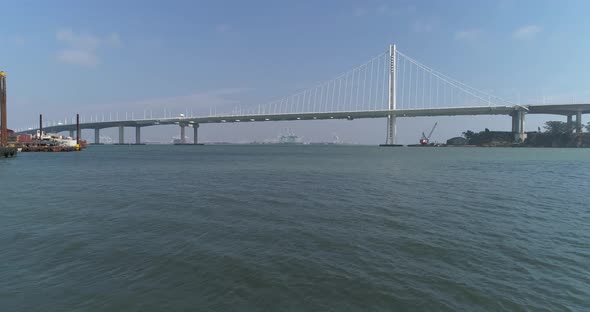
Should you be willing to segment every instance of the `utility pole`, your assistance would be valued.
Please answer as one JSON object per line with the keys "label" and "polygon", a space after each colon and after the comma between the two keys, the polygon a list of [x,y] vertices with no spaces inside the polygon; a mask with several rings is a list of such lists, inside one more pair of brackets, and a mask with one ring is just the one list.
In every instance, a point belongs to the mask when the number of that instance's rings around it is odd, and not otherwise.
{"label": "utility pole", "polygon": [[76,143],[79,148],[81,136],[80,120],[80,118],[79,114],[76,114]]}

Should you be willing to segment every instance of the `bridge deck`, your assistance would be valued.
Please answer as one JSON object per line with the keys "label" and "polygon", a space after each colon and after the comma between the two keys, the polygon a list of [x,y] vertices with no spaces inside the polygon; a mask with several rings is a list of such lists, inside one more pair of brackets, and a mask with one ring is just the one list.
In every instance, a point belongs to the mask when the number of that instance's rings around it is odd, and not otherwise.
{"label": "bridge deck", "polygon": [[[374,118],[384,118],[390,115],[398,117],[420,117],[443,116],[464,116],[487,115],[511,115],[514,111],[523,110],[528,114],[574,115],[579,112],[583,114],[590,113],[590,104],[568,104],[564,105],[533,105],[466,107],[444,108],[405,109],[391,110],[361,111],[326,112],[322,113],[313,113],[265,114],[212,116],[200,117],[181,117],[112,121],[81,123],[81,129],[100,129],[118,127],[143,127],[160,125],[185,124],[228,123],[243,122],[285,121],[306,120],[355,119]],[[77,128],[75,124],[44,127],[44,131],[51,132],[73,131]],[[34,133],[38,129],[33,129],[18,133]]]}
{"label": "bridge deck", "polygon": [[[393,115],[399,117],[419,117],[442,116],[477,115],[509,115],[515,110],[514,107],[506,106],[489,107],[484,107],[445,108],[423,109],[403,109],[392,111],[388,110],[370,111],[352,111],[321,113],[306,113],[272,114],[235,115],[197,117],[180,117],[115,121],[93,122],[80,124],[81,129],[100,129],[117,127],[121,126],[128,127],[143,127],[161,125],[180,124],[178,123],[191,124],[224,123],[245,122],[282,121],[311,120],[350,119],[379,118],[384,118],[389,115]],[[66,125],[62,125],[43,127],[46,132],[53,132],[72,131],[76,129],[76,124],[70,124]],[[34,133],[37,129],[24,131],[18,133]]]}
{"label": "bridge deck", "polygon": [[542,114],[563,115],[567,116],[568,115],[575,115],[579,112],[583,114],[590,113],[590,104],[562,104],[558,105],[529,105],[528,107],[529,109],[528,114]]}

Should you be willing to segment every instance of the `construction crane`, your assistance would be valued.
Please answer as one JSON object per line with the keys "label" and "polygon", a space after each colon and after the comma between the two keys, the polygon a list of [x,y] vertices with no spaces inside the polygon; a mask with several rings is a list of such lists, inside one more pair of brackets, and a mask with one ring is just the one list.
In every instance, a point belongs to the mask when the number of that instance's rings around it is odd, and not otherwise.
{"label": "construction crane", "polygon": [[419,141],[421,145],[427,145],[429,142],[430,138],[432,135],[434,131],[437,126],[437,122],[436,122],[429,133],[427,137],[424,133],[423,131],[422,133],[422,137]]}

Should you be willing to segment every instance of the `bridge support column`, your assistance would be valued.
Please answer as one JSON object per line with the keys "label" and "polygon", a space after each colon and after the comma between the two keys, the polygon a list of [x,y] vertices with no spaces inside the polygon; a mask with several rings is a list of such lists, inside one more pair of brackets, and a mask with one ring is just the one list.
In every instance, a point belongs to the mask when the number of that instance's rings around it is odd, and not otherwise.
{"label": "bridge support column", "polygon": [[198,143],[198,132],[199,124],[195,124],[197,123],[193,124],[193,129],[194,133],[193,144],[197,145]]}
{"label": "bridge support column", "polygon": [[[396,110],[396,99],[397,95],[396,86],[397,74],[396,76],[397,60],[397,51],[395,45],[390,45],[389,54],[389,70],[388,77],[389,75],[388,88],[388,109],[392,111]],[[396,116],[392,115],[387,115],[387,134],[385,143],[380,146],[395,146],[396,140]]]}
{"label": "bridge support column", "polygon": [[391,145],[397,144],[396,143],[396,132],[397,128],[396,121],[396,117],[391,115],[390,115],[386,118],[388,118],[387,131],[387,135],[386,144]]}
{"label": "bridge support column", "polygon": [[119,126],[119,139],[118,143],[120,144],[124,144],[124,128],[123,126]]}
{"label": "bridge support column", "polygon": [[578,111],[576,115],[576,133],[578,134],[582,132],[582,116],[581,111]]}
{"label": "bridge support column", "polygon": [[137,126],[136,127],[136,142],[134,142],[138,145],[141,144],[141,127]]}
{"label": "bridge support column", "polygon": [[94,129],[94,144],[100,144],[100,130],[101,129],[98,128]]}
{"label": "bridge support column", "polygon": [[185,144],[186,143],[185,140],[185,125],[182,125],[181,123],[180,128],[180,142],[181,144]]}
{"label": "bridge support column", "polygon": [[567,128],[569,133],[572,133],[573,131],[573,115],[567,115],[567,124],[566,122]]}
{"label": "bridge support column", "polygon": [[74,138],[74,130],[69,130],[69,137]]}
{"label": "bridge support column", "polygon": [[512,131],[514,135],[514,141],[517,142],[522,142],[526,139],[526,135],[524,131],[524,126],[525,112],[520,110],[517,110],[512,113]]}

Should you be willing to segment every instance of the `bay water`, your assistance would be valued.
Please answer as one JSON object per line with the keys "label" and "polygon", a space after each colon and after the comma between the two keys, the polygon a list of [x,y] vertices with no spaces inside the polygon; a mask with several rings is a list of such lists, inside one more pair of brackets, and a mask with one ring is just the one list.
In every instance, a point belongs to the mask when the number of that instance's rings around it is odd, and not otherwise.
{"label": "bay water", "polygon": [[368,146],[249,145],[147,146],[92,146],[78,153],[23,153],[13,159],[0,159],[0,311],[479,311],[590,311],[590,149],[458,148],[383,148]]}

